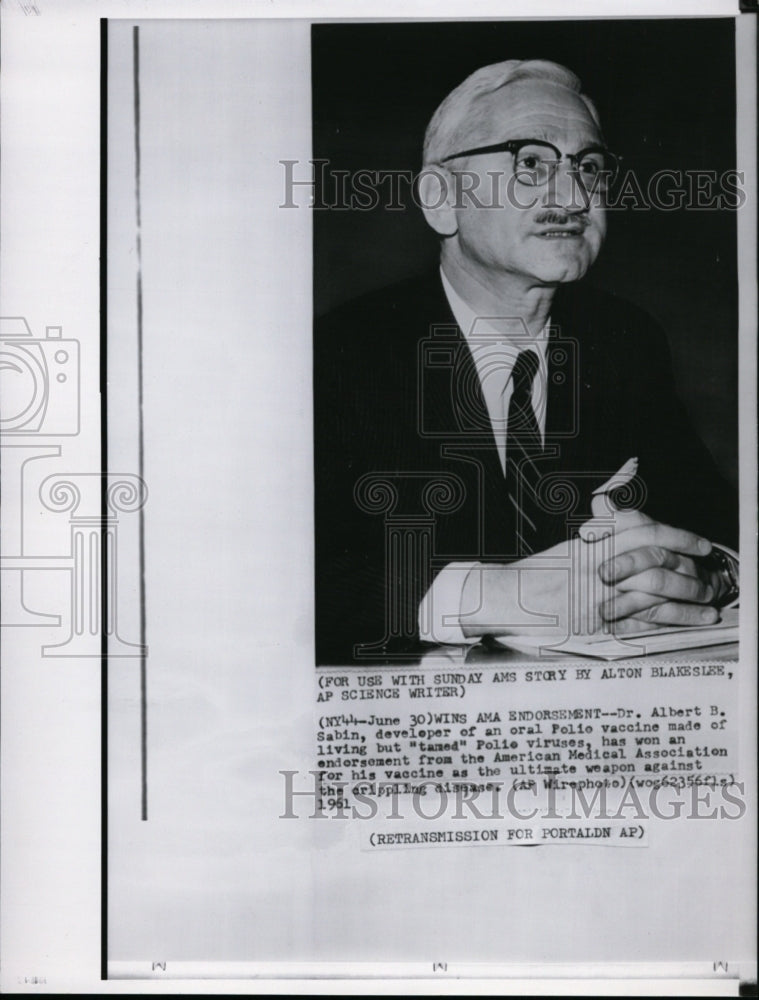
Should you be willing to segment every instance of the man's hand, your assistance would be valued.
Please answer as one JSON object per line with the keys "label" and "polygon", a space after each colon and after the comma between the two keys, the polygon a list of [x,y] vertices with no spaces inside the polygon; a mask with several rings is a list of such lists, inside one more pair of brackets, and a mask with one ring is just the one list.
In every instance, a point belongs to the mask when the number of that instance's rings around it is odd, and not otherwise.
{"label": "man's hand", "polygon": [[692,532],[654,522],[641,512],[621,512],[585,523],[577,538],[508,565],[481,565],[471,571],[463,589],[460,620],[465,635],[502,634],[525,634],[549,638],[600,632],[606,630],[627,634],[667,625],[703,625],[717,622],[719,615],[713,604],[720,598],[722,589],[717,573],[708,573],[699,566],[698,559],[711,552],[711,543]]}
{"label": "man's hand", "polygon": [[[614,594],[600,605],[599,612],[604,621],[615,622],[614,631],[624,633],[658,626],[714,624],[720,617],[714,604],[722,596],[723,584],[718,573],[706,569],[696,560],[711,553],[711,544],[693,533],[655,522],[640,512],[619,512],[614,515],[613,543],[614,557],[601,563],[598,570],[600,579],[614,590]],[[588,522],[580,532],[586,537],[594,522]]]}

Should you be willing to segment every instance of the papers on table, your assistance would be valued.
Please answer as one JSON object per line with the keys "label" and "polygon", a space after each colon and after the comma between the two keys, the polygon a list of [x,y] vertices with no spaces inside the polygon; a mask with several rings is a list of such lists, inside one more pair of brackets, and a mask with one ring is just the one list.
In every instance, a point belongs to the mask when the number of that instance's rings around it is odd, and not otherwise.
{"label": "papers on table", "polygon": [[609,660],[652,655],[734,642],[738,642],[738,609],[723,610],[721,622],[705,627],[677,627],[656,629],[622,637],[606,634],[572,637],[556,644],[547,641],[545,637],[519,636],[495,636],[497,642],[507,647],[530,653],[582,655]]}

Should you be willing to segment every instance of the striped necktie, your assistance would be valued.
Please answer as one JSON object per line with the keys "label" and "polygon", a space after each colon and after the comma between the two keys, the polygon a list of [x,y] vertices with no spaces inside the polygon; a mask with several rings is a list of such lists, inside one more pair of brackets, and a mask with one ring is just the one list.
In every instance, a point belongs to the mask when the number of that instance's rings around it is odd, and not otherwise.
{"label": "striped necktie", "polygon": [[543,452],[540,430],[532,404],[533,382],[539,367],[539,358],[534,350],[524,350],[518,355],[512,371],[512,391],[508,406],[506,429],[506,482],[509,499],[515,510],[516,553],[520,558],[531,554],[537,549],[541,522],[541,507],[538,496],[538,484],[541,477],[541,472],[535,461]]}

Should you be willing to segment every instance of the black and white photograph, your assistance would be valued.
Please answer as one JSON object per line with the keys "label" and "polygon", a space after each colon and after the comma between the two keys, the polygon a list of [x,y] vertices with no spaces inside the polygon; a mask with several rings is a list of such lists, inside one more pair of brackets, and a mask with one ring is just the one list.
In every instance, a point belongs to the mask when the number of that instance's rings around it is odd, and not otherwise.
{"label": "black and white photograph", "polygon": [[[315,325],[315,415],[317,663],[359,662],[414,650],[414,640],[460,642],[499,632],[542,637],[552,645],[572,636],[718,624],[737,597],[737,211],[746,203],[735,160],[735,95],[730,72],[716,80],[702,67],[734,63],[733,22],[686,21],[321,25],[313,28],[315,211],[315,311],[330,310]],[[573,538],[596,515],[595,538],[609,533],[619,508],[611,553]]]}
{"label": "black and white photograph", "polygon": [[254,2],[19,0],[2,8],[2,306],[0,319],[2,468],[2,990],[15,993],[268,993],[735,996],[756,993],[756,340],[757,317],[756,16],[734,2],[535,5],[412,0],[348,8],[338,0]]}

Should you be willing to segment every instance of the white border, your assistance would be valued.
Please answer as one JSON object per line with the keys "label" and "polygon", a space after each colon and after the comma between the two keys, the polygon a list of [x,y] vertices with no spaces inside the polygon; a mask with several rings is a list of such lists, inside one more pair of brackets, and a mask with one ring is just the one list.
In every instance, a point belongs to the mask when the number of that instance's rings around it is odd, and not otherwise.
{"label": "white border", "polygon": [[[83,431],[68,453],[76,469],[98,468],[98,406],[97,385],[99,205],[99,18],[225,17],[370,19],[526,17],[701,16],[737,14],[737,3],[723,2],[574,3],[540,2],[483,0],[467,3],[439,0],[433,12],[426,0],[287,2],[156,2],[145,0],[16,0],[3,5],[2,176],[3,310],[24,309],[36,329],[55,323],[80,340],[88,360],[83,370]],[[2,905],[3,987],[6,991],[163,992],[179,991],[170,984],[99,981],[100,775],[99,668],[93,662],[69,662],[65,669],[37,661],[38,635],[30,645],[28,634],[4,636],[2,771],[3,808]],[[740,285],[743,551],[752,552],[754,540],[756,427],[754,420],[756,287],[746,280]],[[321,982],[290,980],[213,983],[182,981],[182,992],[313,992],[460,992],[463,985],[437,980],[433,983]],[[739,112],[744,122],[755,112],[755,17],[743,14],[739,43]],[[735,982],[678,979],[670,983],[634,981],[637,995],[735,995]],[[575,991],[569,981],[538,982],[469,980],[465,991],[487,994],[523,992],[562,995]],[[747,274],[756,274],[755,212],[746,211],[738,218],[742,263]],[[756,205],[756,144],[746,128],[738,157],[754,182],[749,205]],[[631,984],[581,982],[573,986],[586,994],[626,995]],[[756,702],[756,673],[752,673],[753,698],[745,698],[743,725],[750,731]],[[743,593],[756,594],[756,567],[744,565]],[[745,624],[744,648],[755,648],[755,629]],[[18,982],[34,975],[46,975],[46,985]],[[66,80],[66,95],[55,93],[59,80]],[[675,970],[661,967],[656,972],[670,976]],[[680,967],[680,975],[702,973]]]}

